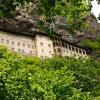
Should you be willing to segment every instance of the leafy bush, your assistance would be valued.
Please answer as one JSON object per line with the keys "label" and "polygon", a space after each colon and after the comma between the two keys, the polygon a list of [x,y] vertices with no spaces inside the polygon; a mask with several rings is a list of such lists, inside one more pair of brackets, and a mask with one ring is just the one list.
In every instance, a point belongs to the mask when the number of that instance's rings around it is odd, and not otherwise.
{"label": "leafy bush", "polygon": [[61,58],[58,56],[56,56],[52,58],[45,59],[41,59],[37,57],[26,57],[13,53],[9,51],[4,47],[1,46],[0,49],[0,99],[3,100],[30,100],[34,99],[39,100],[92,100],[94,97],[99,96],[100,92],[99,90],[100,84],[99,86],[100,75],[99,77],[100,69],[100,63],[95,61],[90,58],[86,59],[79,59],[69,58],[67,57]]}

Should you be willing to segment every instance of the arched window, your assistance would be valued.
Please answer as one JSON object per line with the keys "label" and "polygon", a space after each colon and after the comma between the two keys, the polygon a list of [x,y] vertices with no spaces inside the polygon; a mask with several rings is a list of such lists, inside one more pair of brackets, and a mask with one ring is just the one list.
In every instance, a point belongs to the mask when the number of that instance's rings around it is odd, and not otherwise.
{"label": "arched window", "polygon": [[79,53],[82,53],[81,50],[82,49],[79,49]]}
{"label": "arched window", "polygon": [[83,54],[86,54],[85,50],[84,49]]}
{"label": "arched window", "polygon": [[74,51],[74,47],[72,47],[72,51]]}
{"label": "arched window", "polygon": [[78,48],[76,48],[76,52],[78,52]]}
{"label": "arched window", "polygon": [[69,46],[69,50],[71,50],[71,46]]}
{"label": "arched window", "polygon": [[61,49],[59,48],[57,48],[57,52],[60,53],[61,53]]}

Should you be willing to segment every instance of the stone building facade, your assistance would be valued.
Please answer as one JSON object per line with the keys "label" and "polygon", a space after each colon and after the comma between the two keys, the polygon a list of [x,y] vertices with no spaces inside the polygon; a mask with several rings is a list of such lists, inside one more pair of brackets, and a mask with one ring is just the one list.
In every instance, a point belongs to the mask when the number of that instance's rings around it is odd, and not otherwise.
{"label": "stone building facade", "polygon": [[78,58],[79,57],[86,57],[87,55],[86,50],[72,44],[63,39],[59,36],[56,35],[52,37],[52,39],[49,38],[48,35],[37,32],[33,32],[35,33],[33,35],[27,34],[14,33],[10,32],[0,31],[0,44],[3,45],[7,46],[10,50],[21,54],[33,56],[43,57],[43,58],[47,57],[51,57],[56,54],[63,56],[70,56]]}

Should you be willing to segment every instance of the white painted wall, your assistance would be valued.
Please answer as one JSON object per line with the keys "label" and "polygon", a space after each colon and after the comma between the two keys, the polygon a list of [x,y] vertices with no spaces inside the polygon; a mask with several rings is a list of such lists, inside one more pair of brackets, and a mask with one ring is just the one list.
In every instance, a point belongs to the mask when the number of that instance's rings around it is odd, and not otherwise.
{"label": "white painted wall", "polygon": [[46,36],[40,35],[36,35],[36,39],[34,40],[36,40],[36,44],[37,54],[39,57],[45,57],[43,58],[48,57],[52,57],[52,56],[54,53],[53,44],[52,40],[51,40]]}
{"label": "white painted wall", "polygon": [[[61,50],[60,55],[65,56],[74,57],[78,58],[79,57],[83,57],[87,56],[86,52],[85,50],[78,48],[77,47],[78,51],[80,49],[82,52],[82,53],[78,52],[76,52],[76,50],[73,51],[68,48],[64,47],[61,46],[61,47],[56,46],[55,48],[53,45],[53,41],[48,38],[48,37],[43,35],[37,34],[36,35],[34,38],[30,37],[23,36],[19,35],[15,35],[13,32],[13,34],[5,32],[0,31],[0,44],[7,46],[10,50],[23,54],[28,55],[42,57],[44,58],[49,57],[53,57],[51,56],[55,54],[59,54],[58,52],[54,53],[54,49],[58,50],[56,49],[60,48]],[[84,54],[83,55],[83,51],[86,53]],[[73,46],[68,45],[71,47]]]}
{"label": "white painted wall", "polygon": [[4,32],[0,31],[0,44],[2,44],[8,47],[10,50],[21,53],[28,55],[31,55],[29,54],[34,55],[35,55],[36,52],[35,47],[35,43],[34,39],[33,39],[29,37],[18,35],[16,35]]}

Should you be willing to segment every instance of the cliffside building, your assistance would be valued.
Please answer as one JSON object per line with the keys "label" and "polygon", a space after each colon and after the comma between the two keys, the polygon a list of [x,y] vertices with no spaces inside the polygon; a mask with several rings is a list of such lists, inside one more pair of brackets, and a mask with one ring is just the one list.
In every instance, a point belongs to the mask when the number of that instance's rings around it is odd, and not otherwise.
{"label": "cliffside building", "polygon": [[1,29],[0,34],[0,44],[3,45],[7,46],[10,50],[21,54],[33,56],[44,57],[42,58],[48,57],[52,57],[52,56],[57,54],[62,56],[77,57],[75,58],[82,57],[86,57],[87,55],[86,50],[67,41],[62,38],[58,35],[54,35],[51,40],[50,38],[49,38],[47,34],[40,32],[33,32],[32,34],[20,33],[17,32],[3,31]]}

